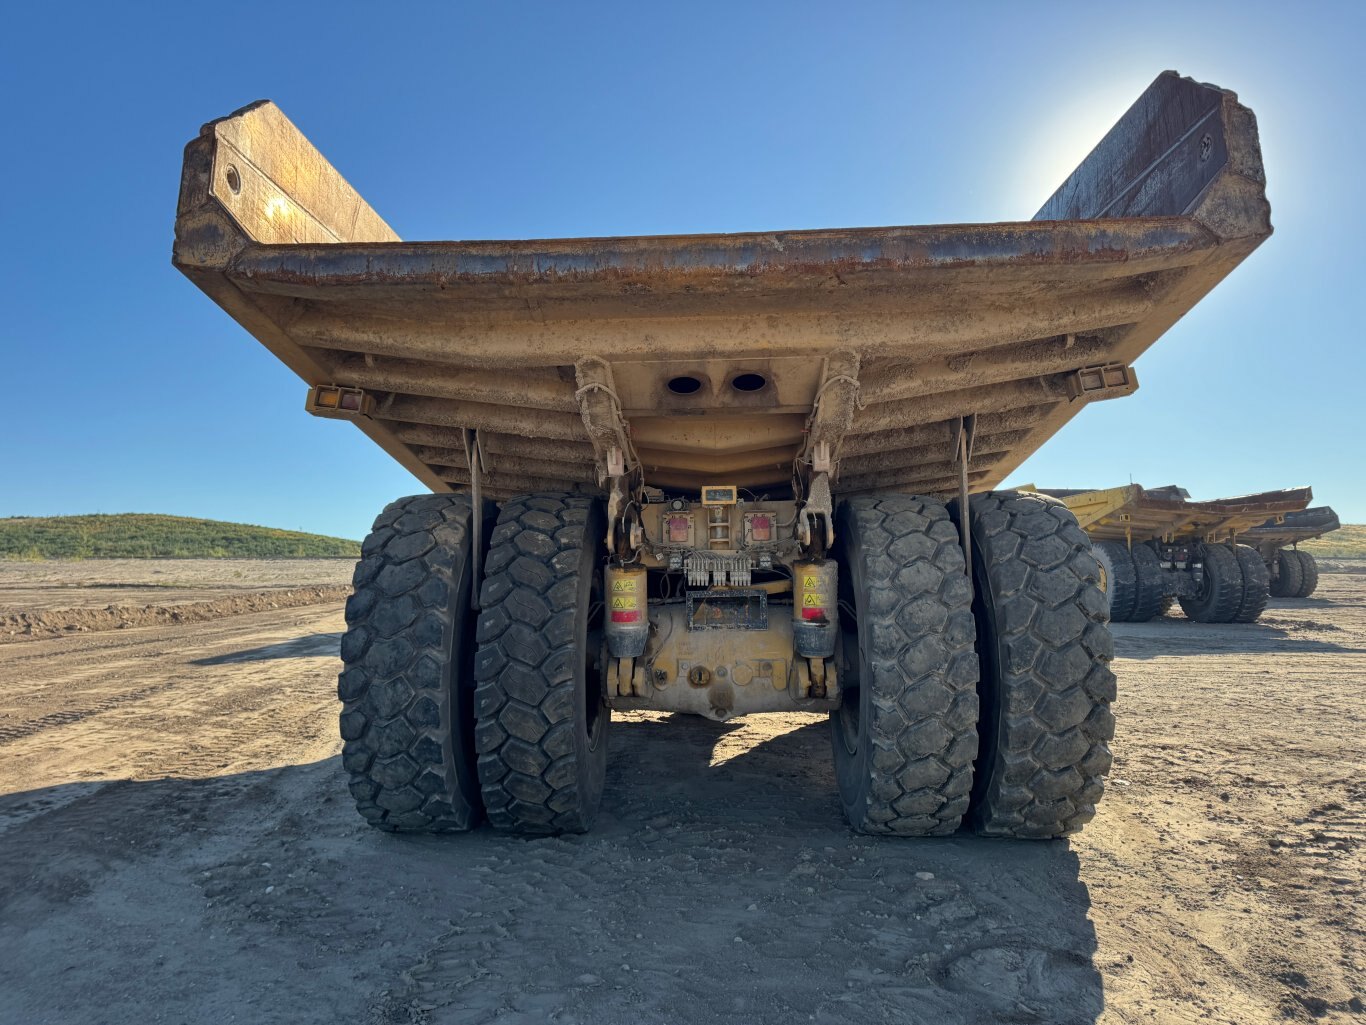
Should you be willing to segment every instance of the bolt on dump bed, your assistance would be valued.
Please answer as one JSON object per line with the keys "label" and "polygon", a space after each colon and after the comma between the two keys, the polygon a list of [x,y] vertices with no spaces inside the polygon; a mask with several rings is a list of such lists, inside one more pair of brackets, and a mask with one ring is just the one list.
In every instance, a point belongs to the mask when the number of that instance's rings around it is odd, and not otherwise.
{"label": "bolt on dump bed", "polygon": [[601,800],[610,712],[654,708],[725,718],[750,711],[828,710],[842,805],[857,830],[934,835],[968,824],[984,834],[1047,838],[1076,829],[1092,815],[1109,762],[1113,681],[1099,568],[1075,519],[1056,499],[991,490],[1087,403],[1135,391],[1134,360],[1271,233],[1255,120],[1230,92],[1163,73],[1030,222],[633,238],[403,243],[274,105],[264,101],[206,125],[185,151],[174,263],[307,382],[309,412],[352,421],[435,492],[395,502],[379,516],[357,569],[342,648],[343,758],[360,813],[381,829],[462,830],[483,818],[524,833],[587,829]]}

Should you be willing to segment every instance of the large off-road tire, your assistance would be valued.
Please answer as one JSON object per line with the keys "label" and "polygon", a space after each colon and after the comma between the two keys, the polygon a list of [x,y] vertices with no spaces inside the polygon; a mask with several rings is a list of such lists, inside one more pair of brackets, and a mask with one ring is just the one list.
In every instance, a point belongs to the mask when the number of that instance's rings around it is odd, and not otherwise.
{"label": "large off-road tire", "polygon": [[981,835],[1047,839],[1076,831],[1094,815],[1111,762],[1115,678],[1110,668],[1114,645],[1106,623],[1106,600],[1099,586],[1100,570],[1088,539],[1067,507],[1043,495],[1002,492],[971,496],[970,505],[974,558],[974,606],[981,659],[981,746],[976,766],[969,822]]}
{"label": "large off-road tire", "polygon": [[1093,554],[1101,569],[1100,588],[1108,603],[1109,620],[1113,622],[1130,621],[1133,617],[1136,598],[1136,569],[1129,549],[1124,543],[1112,541],[1098,541],[1093,546]]}
{"label": "large off-road tire", "polygon": [[1297,551],[1289,549],[1279,549],[1275,556],[1277,566],[1275,576],[1271,583],[1271,594],[1275,597],[1297,597],[1303,584],[1303,570]]}
{"label": "large off-road tire", "polygon": [[1265,609],[1269,599],[1269,574],[1264,560],[1256,550],[1247,545],[1235,544],[1234,550],[1242,576],[1242,589],[1240,603],[1232,621],[1238,623],[1251,623],[1256,621]]}
{"label": "large off-road tire", "polygon": [[1179,598],[1180,604],[1188,619],[1202,623],[1231,623],[1242,604],[1243,590],[1243,576],[1238,559],[1231,547],[1221,544],[1208,544],[1203,547],[1204,573],[1199,591],[1195,596]]}
{"label": "large off-road tire", "polygon": [[1161,567],[1159,557],[1155,549],[1145,542],[1134,546],[1130,553],[1135,572],[1134,599],[1131,622],[1147,622],[1164,614],[1170,606],[1172,599],[1164,593],[1165,574]]}
{"label": "large off-road tire", "polygon": [[1319,572],[1316,560],[1311,553],[1299,550],[1293,550],[1290,554],[1296,555],[1300,568],[1300,585],[1293,596],[1303,598],[1311,596],[1317,588],[1319,581]]}
{"label": "large off-road tire", "polygon": [[477,635],[475,711],[478,775],[489,822],[500,829],[529,835],[587,831],[595,818],[604,790],[609,712],[602,683],[602,567],[605,557],[605,516],[600,502],[584,496],[550,493],[517,498],[502,506],[486,560]]}
{"label": "large off-road tire", "polygon": [[373,826],[388,831],[444,832],[469,829],[481,819],[482,807],[475,769],[472,703],[473,693],[474,618],[471,612],[473,508],[468,495],[420,495],[395,501],[381,513],[365,543],[353,578],[354,592],[346,604],[347,628],[339,648],[345,667],[340,677],[342,760],[359,813]]}
{"label": "large off-road tire", "polygon": [[842,707],[831,714],[835,767],[841,805],[852,827],[860,832],[916,836],[955,832],[967,808],[977,747],[978,671],[969,585],[957,532],[943,504],[933,499],[891,494],[853,498],[842,503],[837,513],[835,557],[839,564]]}

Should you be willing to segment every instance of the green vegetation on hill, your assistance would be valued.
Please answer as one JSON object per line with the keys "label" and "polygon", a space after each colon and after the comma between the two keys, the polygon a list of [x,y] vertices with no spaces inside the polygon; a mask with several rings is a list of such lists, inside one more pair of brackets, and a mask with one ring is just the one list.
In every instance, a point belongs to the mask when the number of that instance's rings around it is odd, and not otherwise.
{"label": "green vegetation on hill", "polygon": [[1354,524],[1346,524],[1321,538],[1302,543],[1300,547],[1320,558],[1366,558],[1366,525]]}
{"label": "green vegetation on hill", "polygon": [[0,559],[25,560],[108,558],[286,558],[359,557],[359,542],[332,537],[233,523],[156,514],[98,514],[55,517],[24,517],[0,518]]}

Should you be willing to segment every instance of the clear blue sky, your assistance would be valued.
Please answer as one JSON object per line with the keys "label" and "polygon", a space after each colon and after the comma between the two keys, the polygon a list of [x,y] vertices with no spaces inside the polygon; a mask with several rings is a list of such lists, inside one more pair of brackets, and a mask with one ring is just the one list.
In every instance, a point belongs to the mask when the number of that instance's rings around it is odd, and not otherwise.
{"label": "clear blue sky", "polygon": [[6,107],[0,166],[1,362],[7,428],[0,449],[0,515],[157,510],[360,537],[387,500],[422,489],[353,427],[306,416],[301,383],[169,264],[181,149],[204,122],[260,97],[273,98],[403,237],[413,239],[558,237],[1028,219],[1134,98],[1165,68],[1234,89],[1259,115],[1276,235],[1140,360],[1141,392],[1087,409],[1013,477],[1052,486],[1180,483],[1204,497],[1308,483],[1347,520],[1366,523],[1362,285],[1366,4],[1031,3],[322,4],[230,3],[9,5],[0,48]]}

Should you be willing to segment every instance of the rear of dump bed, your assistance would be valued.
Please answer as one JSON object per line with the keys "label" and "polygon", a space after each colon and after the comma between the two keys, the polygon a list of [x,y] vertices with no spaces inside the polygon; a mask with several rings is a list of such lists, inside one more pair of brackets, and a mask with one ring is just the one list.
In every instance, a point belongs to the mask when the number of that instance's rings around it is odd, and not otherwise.
{"label": "rear of dump bed", "polygon": [[1030,222],[604,239],[404,243],[270,102],[207,124],[187,148],[176,227],[175,265],[306,381],[309,413],[352,421],[433,490],[388,506],[365,543],[341,651],[343,761],[360,814],[382,830],[443,831],[490,823],[526,834],[586,830],[601,802],[611,713],[639,709],[728,717],[759,711],[828,711],[840,801],[856,830],[923,836],[970,827],[987,836],[1052,837],[1076,830],[1093,815],[1110,761],[1114,683],[1101,573],[1086,536],[1060,501],[992,489],[1087,403],[1135,391],[1134,360],[1271,233],[1255,120],[1231,92],[1162,74]]}
{"label": "rear of dump bed", "polygon": [[1303,511],[1312,499],[1312,489],[1305,487],[1207,501],[1191,501],[1188,491],[1174,486],[1150,489],[1133,484],[1107,490],[1061,490],[1044,492],[1063,502],[1090,536],[1105,574],[1105,587],[1112,621],[1146,621],[1165,614],[1177,600],[1189,617],[1204,622],[1253,622],[1260,616],[1270,595],[1278,595],[1279,568],[1246,542],[1260,524],[1281,522]]}

